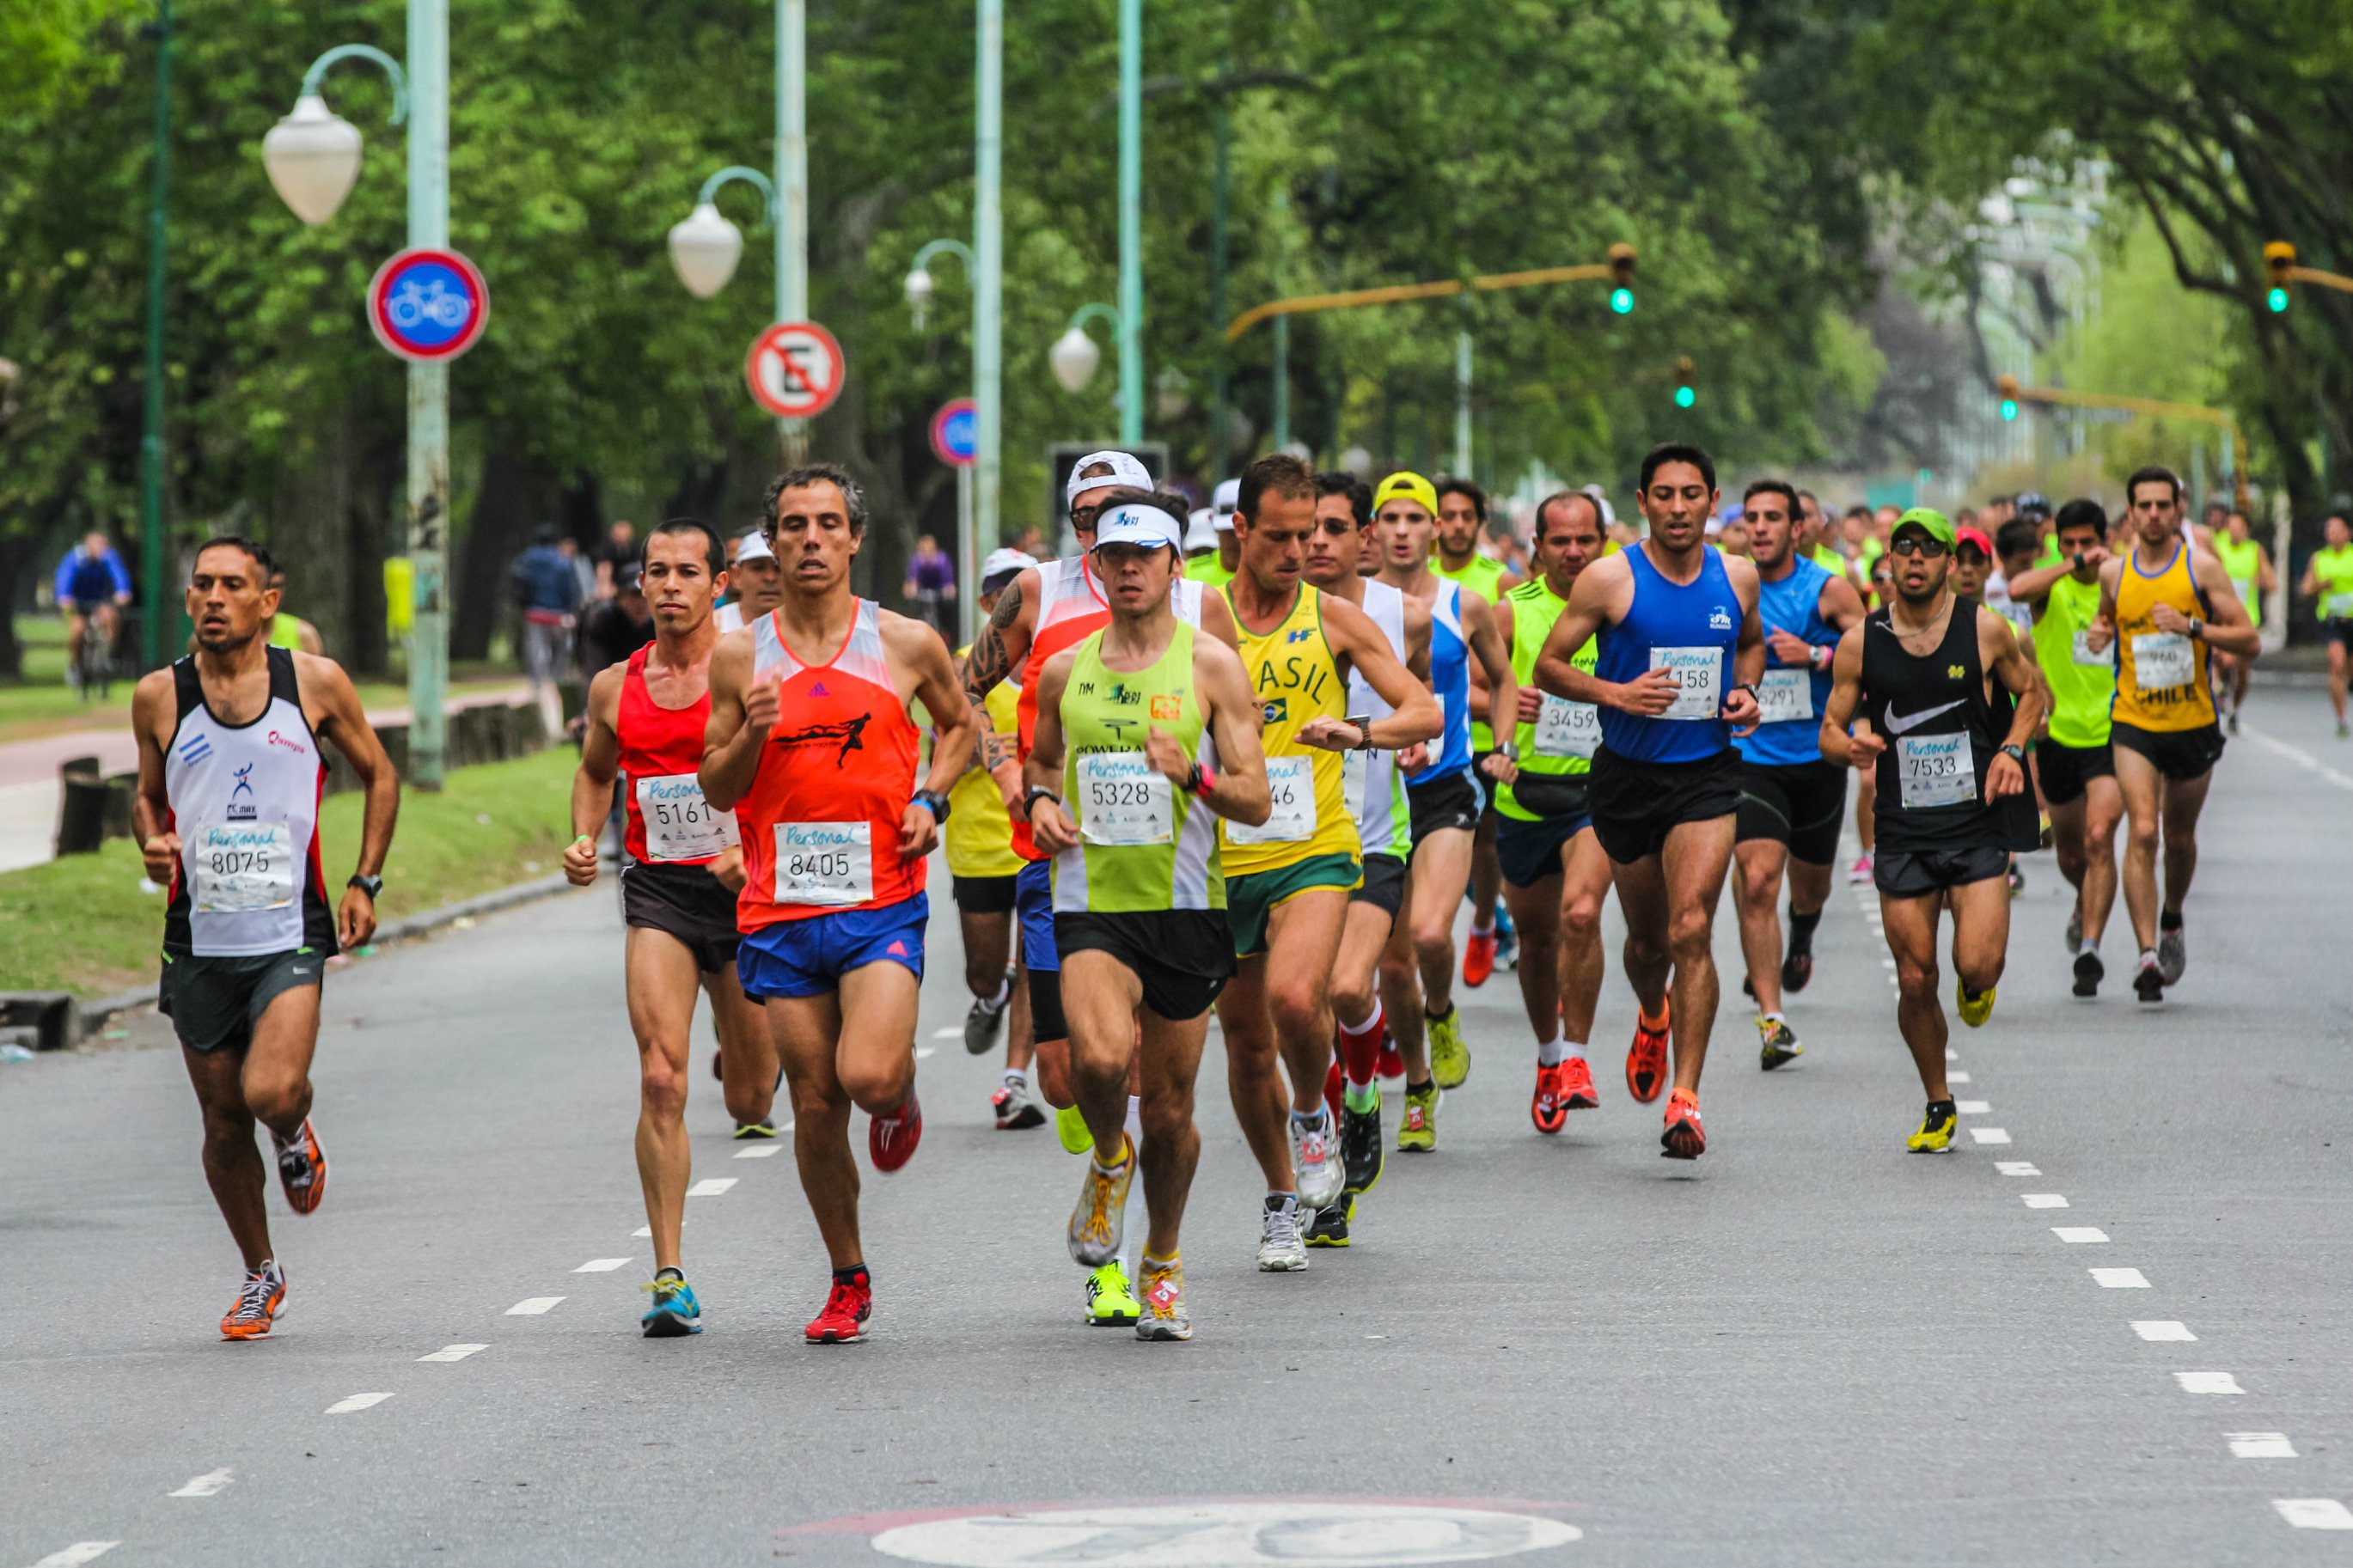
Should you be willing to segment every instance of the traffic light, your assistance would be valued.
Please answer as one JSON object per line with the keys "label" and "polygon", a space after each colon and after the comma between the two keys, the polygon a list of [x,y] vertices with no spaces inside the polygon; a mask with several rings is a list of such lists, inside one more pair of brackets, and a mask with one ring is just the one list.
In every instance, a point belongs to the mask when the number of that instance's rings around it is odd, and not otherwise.
{"label": "traffic light", "polygon": [[1636,263],[1636,251],[1632,246],[1619,242],[1609,248],[1609,262],[1613,286],[1609,297],[1610,309],[1617,314],[1627,315],[1632,312],[1636,300],[1631,287]]}
{"label": "traffic light", "polygon": [[2015,421],[2019,416],[2020,406],[2018,399],[2019,384],[2014,376],[2004,374],[1998,379],[1998,389],[2000,395],[2000,417],[2005,421]]}
{"label": "traffic light", "polygon": [[2294,245],[2282,240],[2265,244],[2263,254],[2270,285],[2266,299],[2268,309],[2274,313],[2284,313],[2289,309],[2294,270],[2296,265],[2296,253]]}
{"label": "traffic light", "polygon": [[1695,406],[1697,396],[1694,382],[1695,366],[1690,358],[1684,356],[1677,362],[1674,403],[1678,408],[1688,410]]}

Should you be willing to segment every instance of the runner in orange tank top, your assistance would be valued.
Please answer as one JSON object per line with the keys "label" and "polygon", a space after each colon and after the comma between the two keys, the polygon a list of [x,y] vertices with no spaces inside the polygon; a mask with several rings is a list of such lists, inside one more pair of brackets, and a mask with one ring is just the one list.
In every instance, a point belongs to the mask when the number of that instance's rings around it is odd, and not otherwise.
{"label": "runner in orange tank top", "polygon": [[[923,1123],[914,1089],[913,1041],[928,911],[923,868],[976,738],[975,715],[960,692],[946,648],[931,627],[856,597],[849,579],[868,521],[863,493],[847,472],[822,463],[788,471],[772,485],[761,528],[785,571],[784,605],[743,631],[723,637],[711,664],[711,719],[699,777],[707,800],[740,821],[746,879],[738,905],[738,967],[745,994],[762,1002],[791,1089],[801,1181],[835,1270],[829,1299],[805,1332],[810,1343],[861,1340],[872,1300],[857,1219],[858,1175],[847,1136],[852,1103],[870,1112],[869,1157],[881,1174],[902,1168],[919,1142]],[[924,788],[914,787],[920,734],[908,709],[921,700],[935,731],[934,750]]]}

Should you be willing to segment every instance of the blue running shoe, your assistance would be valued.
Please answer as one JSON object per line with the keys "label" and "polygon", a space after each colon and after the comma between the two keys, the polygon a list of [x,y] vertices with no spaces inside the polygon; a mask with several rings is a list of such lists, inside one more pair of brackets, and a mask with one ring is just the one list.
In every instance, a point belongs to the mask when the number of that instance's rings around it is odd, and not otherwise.
{"label": "blue running shoe", "polygon": [[681,1275],[667,1271],[644,1289],[651,1292],[654,1300],[640,1321],[645,1337],[679,1337],[702,1332],[700,1305],[693,1292]]}

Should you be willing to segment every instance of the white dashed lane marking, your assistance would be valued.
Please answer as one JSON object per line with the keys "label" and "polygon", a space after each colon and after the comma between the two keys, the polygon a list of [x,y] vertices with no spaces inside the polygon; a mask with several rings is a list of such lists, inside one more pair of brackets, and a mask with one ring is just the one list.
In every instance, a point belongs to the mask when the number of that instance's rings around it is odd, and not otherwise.
{"label": "white dashed lane marking", "polygon": [[192,1479],[166,1495],[177,1498],[207,1498],[216,1495],[230,1484],[234,1475],[230,1468],[224,1468]]}
{"label": "white dashed lane marking", "polygon": [[2163,1320],[2159,1321],[2132,1321],[2131,1326],[2139,1338],[2147,1342],[2189,1342],[2197,1341],[2197,1336],[2180,1321]]}
{"label": "white dashed lane marking", "polygon": [[607,1258],[591,1259],[575,1269],[576,1273],[609,1272],[617,1270],[631,1261],[628,1258]]}
{"label": "white dashed lane marking", "polygon": [[2341,788],[2353,790],[2353,778],[2323,763],[2309,752],[2249,726],[2242,726],[2245,735],[2265,748],[2300,766],[2315,773],[2323,779]]}
{"label": "white dashed lane marking", "polygon": [[927,1059],[935,1054],[934,1048],[928,1047],[923,1047],[916,1048],[915,1055],[917,1060]]}
{"label": "white dashed lane marking", "polygon": [[94,1560],[121,1543],[113,1541],[91,1541],[75,1543],[37,1561],[31,1568],[78,1568]]}
{"label": "white dashed lane marking", "polygon": [[947,1026],[935,1029],[932,1037],[936,1040],[960,1038],[964,1032],[960,1026]]}
{"label": "white dashed lane marking", "polygon": [[2150,1289],[2150,1283],[2137,1268],[2093,1268],[2089,1271],[2094,1279],[2104,1288],[2116,1289]]}
{"label": "white dashed lane marking", "polygon": [[1967,1084],[1972,1082],[1971,1075],[1965,1071],[1954,1070],[1948,1073],[1948,1082],[1955,1084]]}
{"label": "white dashed lane marking", "polygon": [[2183,1392],[2202,1394],[2235,1395],[2245,1392],[2237,1383],[2234,1374],[2225,1372],[2204,1371],[2200,1372],[2177,1372],[2173,1374]]}
{"label": "white dashed lane marking", "polygon": [[561,1296],[527,1298],[508,1309],[504,1315],[543,1315],[566,1298]]}
{"label": "white dashed lane marking", "polygon": [[685,1195],[689,1197],[705,1197],[723,1194],[736,1184],[737,1178],[707,1177],[697,1181],[689,1188]]}
{"label": "white dashed lane marking", "polygon": [[733,1157],[740,1160],[772,1158],[780,1152],[781,1145],[772,1142],[754,1145],[736,1152]]}
{"label": "white dashed lane marking", "polygon": [[2059,1209],[2070,1207],[2068,1201],[2063,1195],[2056,1194],[2030,1194],[2021,1195],[2022,1205],[2031,1209]]}
{"label": "white dashed lane marking", "polygon": [[1989,1113],[1991,1109],[1989,1101],[1978,1100],[1960,1100],[1956,1102],[1957,1112],[1966,1115],[1980,1115]]}
{"label": "white dashed lane marking", "polygon": [[2233,1457],[2245,1459],[2294,1458],[2299,1457],[2286,1435],[2275,1432],[2242,1432],[2224,1434]]}
{"label": "white dashed lane marking", "polygon": [[2011,1142],[2010,1134],[2002,1128],[1979,1127],[1969,1129],[1970,1134],[1976,1143],[1981,1145],[2006,1145]]}
{"label": "white dashed lane marking", "polygon": [[490,1347],[485,1344],[476,1343],[459,1343],[447,1346],[440,1350],[417,1358],[421,1363],[453,1363],[461,1361]]}
{"label": "white dashed lane marking", "polygon": [[[2283,1499],[2274,1500],[2274,1507],[2290,1525],[2302,1529],[2338,1531],[2353,1531],[2353,1510],[2348,1510],[2343,1502],[2333,1499]],[[87,1558],[76,1558],[70,1562],[86,1562]]]}
{"label": "white dashed lane marking", "polygon": [[2004,1176],[2014,1177],[2038,1176],[2042,1174],[2038,1167],[2031,1163],[2020,1161],[2000,1161],[1996,1163],[1996,1171]]}
{"label": "white dashed lane marking", "polygon": [[2088,1226],[2054,1226],[2052,1233],[2062,1241],[2070,1244],[2106,1244],[2110,1239],[2103,1229]]}
{"label": "white dashed lane marking", "polygon": [[353,1394],[339,1401],[328,1407],[324,1414],[331,1415],[349,1414],[367,1409],[394,1396],[390,1392],[375,1392]]}

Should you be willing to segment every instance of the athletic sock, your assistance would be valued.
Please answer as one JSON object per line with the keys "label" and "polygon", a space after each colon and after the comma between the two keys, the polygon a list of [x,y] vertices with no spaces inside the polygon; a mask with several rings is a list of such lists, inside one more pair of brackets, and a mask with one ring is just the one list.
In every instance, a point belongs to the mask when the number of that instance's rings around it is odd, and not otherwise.
{"label": "athletic sock", "polygon": [[1009,974],[1001,984],[997,991],[991,996],[977,999],[979,1006],[986,1012],[992,1014],[1002,1010],[1010,1000],[1011,982]]}
{"label": "athletic sock", "polygon": [[2098,940],[2094,938],[2086,938],[2082,940],[2080,946],[2080,953],[2096,956],[2098,952]]}
{"label": "athletic sock", "polygon": [[1567,1047],[1564,1040],[1557,1033],[1552,1040],[1539,1044],[1537,1050],[1539,1065],[1546,1068],[1558,1066],[1565,1058]]}
{"label": "athletic sock", "polygon": [[1584,1042],[1564,1041],[1562,1047],[1565,1059],[1586,1059],[1587,1047]]}
{"label": "athletic sock", "polygon": [[1354,1027],[1337,1025],[1345,1076],[1352,1087],[1370,1086],[1376,1075],[1384,1021],[1383,1010],[1377,997],[1370,1017]]}
{"label": "athletic sock", "polygon": [[2161,931],[2169,932],[2182,929],[2183,921],[2181,912],[2177,910],[2163,910],[2160,913],[2159,926]]}
{"label": "athletic sock", "polygon": [[1788,953],[1792,956],[1810,953],[1811,942],[1823,912],[1818,910],[1810,913],[1800,913],[1792,909],[1789,915]]}
{"label": "athletic sock", "polygon": [[1496,929],[1493,920],[1483,925],[1475,920],[1470,931],[1472,937],[1493,936]]}
{"label": "athletic sock", "polygon": [[1140,1148],[1142,1133],[1140,1109],[1140,1098],[1131,1095],[1128,1099],[1124,1128],[1132,1142]]}
{"label": "athletic sock", "polygon": [[655,1281],[658,1285],[666,1276],[683,1282],[684,1277],[681,1269],[674,1266],[666,1266],[657,1270]]}
{"label": "athletic sock", "polygon": [[2158,960],[2156,950],[2152,948],[2143,948],[2140,952],[2139,963],[2142,967],[2154,967],[2158,965]]}
{"label": "athletic sock", "polygon": [[836,1268],[832,1271],[835,1281],[839,1284],[853,1285],[871,1282],[870,1271],[864,1262]]}
{"label": "athletic sock", "polygon": [[1433,1077],[1418,1084],[1409,1081],[1407,1087],[1408,1095],[1424,1095],[1434,1092],[1436,1088]]}
{"label": "athletic sock", "polygon": [[1315,1110],[1309,1112],[1293,1110],[1290,1114],[1293,1122],[1305,1128],[1328,1126],[1329,1110],[1327,1106],[1319,1105]]}
{"label": "athletic sock", "polygon": [[1785,1014],[1778,1010],[1774,1010],[1759,1015],[1765,1021],[1778,1023],[1786,1023]]}
{"label": "athletic sock", "polygon": [[1378,1090],[1370,1081],[1360,1085],[1352,1081],[1344,1084],[1343,1103],[1348,1110],[1361,1114],[1372,1111],[1378,1105]]}
{"label": "athletic sock", "polygon": [[1026,1068],[1006,1068],[1003,1074],[1003,1081],[1008,1086],[1027,1086],[1029,1079],[1029,1069]]}

